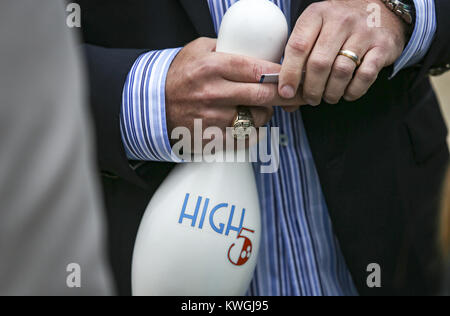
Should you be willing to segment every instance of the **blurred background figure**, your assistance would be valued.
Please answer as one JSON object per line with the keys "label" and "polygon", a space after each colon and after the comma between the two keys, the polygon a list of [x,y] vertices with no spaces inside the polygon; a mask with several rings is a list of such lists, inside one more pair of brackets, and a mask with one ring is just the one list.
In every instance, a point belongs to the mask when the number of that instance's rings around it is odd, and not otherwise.
{"label": "blurred background figure", "polygon": [[[444,282],[444,290],[443,294],[450,297],[450,167],[447,173],[443,188],[442,211],[439,221],[440,232],[439,239],[439,244],[444,260],[447,264],[447,273]],[[446,74],[441,76],[432,77],[432,82],[435,88],[440,101],[441,106],[448,126],[450,126],[450,88],[450,74]],[[450,147],[450,134],[447,141]]]}
{"label": "blurred background figure", "polygon": [[99,191],[94,169],[91,147],[91,130],[84,105],[84,93],[82,85],[82,73],[74,38],[65,23],[65,8],[62,1],[48,0],[0,1],[0,193],[0,295],[112,295],[112,285],[105,257],[104,233],[102,207],[98,198]]}
{"label": "blurred background figure", "polygon": [[444,196],[443,200],[442,213],[440,223],[441,229],[440,244],[442,249],[443,257],[448,267],[447,272],[447,276],[444,285],[444,295],[450,296],[450,168],[447,173],[446,181],[444,187]]}

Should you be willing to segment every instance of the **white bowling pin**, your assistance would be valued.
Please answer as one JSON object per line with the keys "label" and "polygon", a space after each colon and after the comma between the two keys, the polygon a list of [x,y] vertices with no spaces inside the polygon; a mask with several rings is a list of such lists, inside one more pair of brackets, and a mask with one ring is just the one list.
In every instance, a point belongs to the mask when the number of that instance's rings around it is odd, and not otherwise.
{"label": "white bowling pin", "polygon": [[[134,249],[132,272],[132,285],[133,295],[228,296],[240,296],[245,294],[252,279],[257,260],[261,231],[259,200],[252,165],[248,163],[187,163],[178,165],[171,173],[154,195],[141,222]],[[267,0],[242,0],[229,9],[223,19],[218,38],[217,51],[244,55],[279,62],[287,39],[288,29],[285,17],[278,7]]]}

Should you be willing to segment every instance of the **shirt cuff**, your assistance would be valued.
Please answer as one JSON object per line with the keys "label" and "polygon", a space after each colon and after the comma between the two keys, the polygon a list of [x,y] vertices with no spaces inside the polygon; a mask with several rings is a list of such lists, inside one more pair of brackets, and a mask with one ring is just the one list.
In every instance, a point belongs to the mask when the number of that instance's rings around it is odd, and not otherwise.
{"label": "shirt cuff", "polygon": [[435,5],[434,0],[414,0],[416,15],[416,22],[414,31],[408,44],[403,53],[395,63],[393,73],[391,77],[393,77],[401,70],[417,63],[424,58],[430,47],[434,38],[437,27]]}
{"label": "shirt cuff", "polygon": [[142,55],[135,62],[129,74],[125,83],[123,93],[122,108],[120,116],[120,124],[122,139],[127,156],[130,160],[149,161],[180,162],[181,161],[172,151],[167,130],[165,104],[165,89],[167,74],[170,66],[173,60],[181,49],[180,48],[148,52]]}

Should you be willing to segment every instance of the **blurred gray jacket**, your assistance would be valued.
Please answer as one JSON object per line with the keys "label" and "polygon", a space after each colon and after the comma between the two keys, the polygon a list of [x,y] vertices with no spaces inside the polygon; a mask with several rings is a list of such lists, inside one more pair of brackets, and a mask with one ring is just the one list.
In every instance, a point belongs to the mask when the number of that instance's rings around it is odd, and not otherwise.
{"label": "blurred gray jacket", "polygon": [[112,288],[109,271],[105,258],[104,229],[102,206],[99,200],[99,189],[95,175],[91,146],[91,130],[84,105],[84,92],[81,84],[83,74],[74,38],[66,25],[63,1],[47,0],[0,1],[0,295],[110,295]]}

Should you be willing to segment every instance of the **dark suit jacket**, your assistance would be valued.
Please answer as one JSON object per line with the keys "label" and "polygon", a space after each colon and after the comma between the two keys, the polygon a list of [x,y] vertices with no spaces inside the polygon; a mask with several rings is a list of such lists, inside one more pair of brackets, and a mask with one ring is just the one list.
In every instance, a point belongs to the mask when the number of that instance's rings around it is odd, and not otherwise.
{"label": "dark suit jacket", "polygon": [[[334,227],[348,265],[360,293],[368,295],[391,294],[432,294],[437,291],[440,275],[435,246],[435,227],[441,180],[448,158],[448,151],[446,143],[447,130],[428,78],[429,69],[450,63],[450,18],[450,0],[436,0],[438,29],[433,45],[425,59],[417,66],[403,71],[392,80],[387,80],[391,69],[385,69],[367,95],[357,102],[302,108],[304,121]],[[96,122],[99,164],[103,174],[103,185],[109,221],[111,259],[121,294],[129,294],[131,262],[134,240],[141,216],[153,194],[173,166],[167,163],[148,163],[136,170],[130,167],[124,152],[119,129],[119,118],[122,90],[127,74],[137,57],[145,51],[183,46],[187,43],[201,36],[215,37],[214,31],[206,0],[95,0],[79,0],[82,10],[82,27],[89,70],[92,108]],[[366,286],[367,266],[371,263],[379,263],[382,269],[382,289],[370,289]],[[292,0],[292,24],[312,0]]]}

